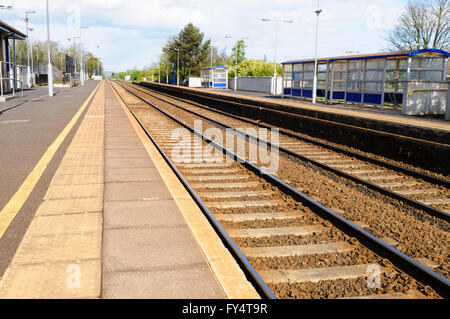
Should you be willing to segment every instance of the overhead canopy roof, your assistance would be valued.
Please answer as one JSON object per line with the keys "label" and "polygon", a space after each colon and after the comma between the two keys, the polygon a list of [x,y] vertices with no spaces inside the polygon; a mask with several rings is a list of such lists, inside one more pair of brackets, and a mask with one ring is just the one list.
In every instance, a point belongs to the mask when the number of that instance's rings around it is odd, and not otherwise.
{"label": "overhead canopy roof", "polygon": [[[332,57],[322,58],[318,59],[319,63],[329,62],[343,60],[353,60],[370,59],[396,57],[409,56],[413,56],[424,53],[429,53],[441,55],[445,56],[450,57],[450,53],[442,50],[434,49],[422,49],[424,50],[404,51],[398,51],[382,53],[368,54],[364,54],[344,56]],[[292,60],[281,63],[283,64],[289,64],[310,63],[315,62],[315,59],[306,59],[302,60]]]}
{"label": "overhead canopy roof", "polygon": [[15,39],[24,40],[27,36],[23,33],[16,29],[12,27],[6,23],[4,21],[0,20],[0,33],[6,33],[6,37],[10,38],[11,39]]}

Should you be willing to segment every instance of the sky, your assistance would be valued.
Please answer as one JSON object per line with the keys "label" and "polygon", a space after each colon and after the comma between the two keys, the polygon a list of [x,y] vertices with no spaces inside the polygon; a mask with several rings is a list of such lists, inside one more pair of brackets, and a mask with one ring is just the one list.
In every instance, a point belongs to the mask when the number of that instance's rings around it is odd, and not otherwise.
{"label": "sky", "polygon": [[[276,22],[263,22],[262,18],[293,21],[293,23],[278,23],[278,29],[276,61],[281,62],[292,59],[313,58],[315,53],[315,40],[317,0],[134,0],[130,1],[118,0],[49,0],[51,40],[56,41],[65,47],[74,44],[67,39],[80,35],[80,26],[87,27],[81,31],[82,40],[87,50],[100,57],[106,71],[116,72],[136,68],[143,68],[157,62],[162,47],[170,36],[178,34],[185,24],[192,22],[205,34],[205,39],[211,39],[213,45],[221,50],[225,48],[229,54],[234,43],[239,39],[246,38],[246,57],[273,61],[275,56]],[[387,31],[397,24],[399,16],[403,10],[407,0],[320,0],[320,8],[324,11],[319,15],[318,56],[323,57],[344,55],[348,52],[372,53],[385,51],[389,47],[386,39]],[[46,0],[0,0],[0,5],[13,6],[12,10],[0,10],[0,19],[14,26],[25,33],[26,28],[23,19],[26,10],[36,10],[35,14],[29,15],[32,40],[47,40],[46,15]],[[231,36],[231,40],[224,37]]]}

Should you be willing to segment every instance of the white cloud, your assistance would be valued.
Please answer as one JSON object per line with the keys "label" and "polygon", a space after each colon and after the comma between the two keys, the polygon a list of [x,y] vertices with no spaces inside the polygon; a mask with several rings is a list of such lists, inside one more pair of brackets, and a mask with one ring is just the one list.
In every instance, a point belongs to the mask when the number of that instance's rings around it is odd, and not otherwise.
{"label": "white cloud", "polygon": [[[192,22],[204,32],[207,38],[212,38],[213,44],[221,48],[227,47],[229,52],[234,41],[238,38],[247,37],[247,57],[252,58],[262,58],[265,54],[269,60],[273,60],[275,24],[260,21],[262,17],[294,20],[294,24],[280,24],[278,36],[278,60],[312,57],[314,53],[315,19],[316,0],[230,0],[226,1],[208,0],[135,0],[131,1],[115,0],[49,0],[51,8],[51,33],[52,39],[68,45],[67,38],[79,33],[73,26],[74,5],[80,7],[81,23],[90,27],[82,32],[87,48],[102,57],[106,69],[115,71],[145,66],[156,60],[167,38],[177,33],[187,22]],[[405,4],[405,0],[374,0],[370,1],[354,0],[321,0],[323,12],[320,17],[319,56],[329,56],[345,54],[348,50],[364,52],[376,52],[384,49],[387,45],[384,39],[387,30],[395,24],[397,16]],[[42,40],[46,39],[45,14],[45,0],[15,0],[16,27],[24,31],[24,22],[19,20],[25,10],[35,9],[37,13],[29,17],[32,27],[36,29],[33,36]],[[233,40],[225,40],[225,35],[234,36]],[[2,19],[10,20],[6,12]],[[66,11],[71,7],[72,11]]]}

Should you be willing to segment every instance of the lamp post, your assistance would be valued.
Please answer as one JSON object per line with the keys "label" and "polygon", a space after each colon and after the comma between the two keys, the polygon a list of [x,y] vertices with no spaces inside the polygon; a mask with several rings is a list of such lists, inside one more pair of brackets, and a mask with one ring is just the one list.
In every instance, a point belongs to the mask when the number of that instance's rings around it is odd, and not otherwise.
{"label": "lamp post", "polygon": [[23,18],[26,23],[26,27],[27,43],[27,82],[29,89],[31,86],[31,81],[30,62],[30,49],[29,30],[28,24],[29,20],[28,15],[36,13],[34,10],[30,10],[25,12],[25,18]]}
{"label": "lamp post", "polygon": [[60,54],[60,70],[62,74],[63,72],[63,50],[61,47]]}
{"label": "lamp post", "polygon": [[[30,39],[30,43],[31,57],[31,74],[32,84],[34,84],[33,78],[34,72],[34,65],[33,48],[33,41]],[[30,38],[31,38],[31,33],[33,30],[33,28],[28,28],[28,29],[30,33]]]}
{"label": "lamp post", "polygon": [[180,54],[179,49],[176,48],[173,50],[177,51],[177,86],[179,86],[179,52]]}
{"label": "lamp post", "polygon": [[[234,90],[237,90],[237,85],[238,71],[237,66],[238,68],[238,46],[239,40],[236,44],[236,53],[235,70],[235,77]],[[231,36],[225,36],[226,39],[230,39],[233,37]],[[242,38],[242,40],[248,39],[248,37],[244,37],[246,38]]]}
{"label": "lamp post", "polygon": [[210,66],[212,70],[213,64],[213,47],[211,42],[210,45]]}
{"label": "lamp post", "polygon": [[84,87],[85,79],[84,65],[83,52],[82,33],[83,28],[84,29],[86,29],[89,27],[84,26],[80,26],[80,75],[82,87],[83,85]]}
{"label": "lamp post", "polygon": [[53,96],[54,95],[53,90],[53,74],[51,61],[50,44],[50,32],[49,13],[49,7],[48,0],[46,2],[46,7],[47,33],[47,41],[48,61],[48,88],[49,96]]}
{"label": "lamp post", "polygon": [[83,55],[83,71],[84,81],[87,81],[88,77],[89,79],[88,73],[89,75],[88,62],[85,58],[85,53],[87,53],[88,52],[83,49],[82,53]]}
{"label": "lamp post", "polygon": [[102,59],[98,58],[98,75],[101,76],[102,76],[101,68],[100,67],[101,61],[100,60]]}
{"label": "lamp post", "polygon": [[[97,57],[97,75],[100,75],[100,59],[101,58]],[[99,45],[98,45],[97,46],[98,51],[100,47]]]}
{"label": "lamp post", "polygon": [[320,0],[317,1],[318,6],[316,11],[314,12],[317,16],[316,25],[316,34],[315,53],[315,65],[314,69],[313,88],[312,103],[314,104],[316,103],[317,95],[317,76],[318,52],[317,54],[318,48],[318,34],[319,20],[319,16],[322,11],[320,8]]}
{"label": "lamp post", "polygon": [[167,60],[166,63],[166,84],[169,84],[169,65]]}
{"label": "lamp post", "polygon": [[[74,60],[75,68],[75,72],[77,72],[77,68],[76,64],[77,66],[76,57],[77,52],[76,45],[76,41],[74,40],[79,39],[80,39],[80,46],[81,44],[81,38],[79,36],[75,36],[73,37],[74,43],[74,56],[75,62]],[[80,82],[81,80],[81,69],[80,71]]]}
{"label": "lamp post", "polygon": [[76,72],[76,52],[75,37],[73,39],[71,38],[66,39],[70,42],[72,40],[73,40],[73,44],[74,54],[73,58],[74,60],[74,72]]}
{"label": "lamp post", "polygon": [[[237,51],[238,49],[236,45],[236,57],[235,70],[235,74],[234,89],[236,92],[237,88],[237,69],[238,57],[237,59],[238,55],[238,51]],[[231,36],[225,36],[226,39],[230,39],[233,37]]]}
{"label": "lamp post", "polygon": [[277,85],[277,61],[276,63],[277,55],[277,46],[278,28],[278,24],[281,23],[288,23],[290,24],[294,22],[291,20],[281,20],[264,18],[261,20],[264,22],[275,22],[275,39],[274,58],[274,67],[273,94],[276,95]]}

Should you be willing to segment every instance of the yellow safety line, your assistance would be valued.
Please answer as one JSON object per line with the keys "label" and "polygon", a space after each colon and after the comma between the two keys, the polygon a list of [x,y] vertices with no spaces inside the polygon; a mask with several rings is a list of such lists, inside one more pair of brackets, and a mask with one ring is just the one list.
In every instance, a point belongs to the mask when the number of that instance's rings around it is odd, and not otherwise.
{"label": "yellow safety line", "polygon": [[412,89],[409,94],[409,96],[413,96],[411,95],[415,92],[428,91],[448,91],[448,89],[438,88],[436,89]]}
{"label": "yellow safety line", "polygon": [[0,239],[1,239],[9,226],[26,201],[58,149],[85,109],[100,86],[102,82],[100,82],[64,129],[49,147],[36,165],[17,191],[0,212]]}

